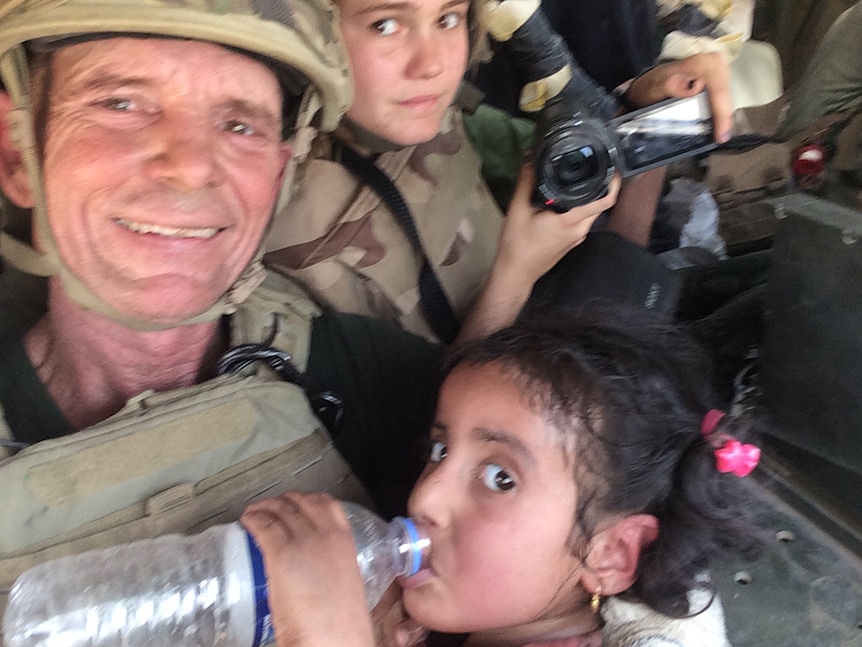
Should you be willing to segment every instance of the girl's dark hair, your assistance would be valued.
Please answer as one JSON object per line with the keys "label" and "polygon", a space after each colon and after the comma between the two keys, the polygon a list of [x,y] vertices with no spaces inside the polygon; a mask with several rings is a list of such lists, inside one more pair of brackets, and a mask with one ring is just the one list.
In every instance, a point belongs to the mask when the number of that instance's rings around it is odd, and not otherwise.
{"label": "girl's dark hair", "polygon": [[[742,489],[736,476],[717,472],[712,450],[699,430],[705,413],[717,405],[711,390],[709,363],[699,347],[681,328],[640,309],[612,304],[593,304],[574,313],[534,316],[482,339],[451,350],[445,373],[458,366],[498,364],[522,385],[531,405],[560,431],[562,444],[570,453],[578,495],[573,548],[584,551],[600,522],[611,516],[645,513],[658,517],[660,528],[658,539],[642,551],[637,580],[627,595],[667,615],[682,617],[703,609],[689,609],[686,592],[704,586],[702,576],[712,556],[730,547],[747,552],[759,545],[753,526],[745,519]],[[747,435],[741,422],[724,417],[720,429],[741,439]]]}

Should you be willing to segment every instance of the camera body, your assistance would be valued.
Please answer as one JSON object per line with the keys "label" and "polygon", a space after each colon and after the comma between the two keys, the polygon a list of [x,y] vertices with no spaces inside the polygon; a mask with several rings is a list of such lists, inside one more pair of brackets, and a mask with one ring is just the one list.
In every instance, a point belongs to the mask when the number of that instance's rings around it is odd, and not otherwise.
{"label": "camera body", "polygon": [[483,16],[491,36],[509,48],[525,82],[520,99],[521,110],[535,114],[536,128],[534,162],[537,180],[532,202],[540,207],[552,209],[562,213],[605,196],[615,172],[627,177],[715,148],[711,114],[705,92],[687,99],[669,100],[614,118],[620,106],[615,99],[591,80],[575,62],[564,41],[552,28],[543,13],[538,0],[504,0],[498,3],[489,2]]}
{"label": "camera body", "polygon": [[689,157],[710,151],[716,147],[708,98],[705,93],[683,99],[671,99],[606,121],[593,117],[577,98],[564,91],[545,106],[538,118],[534,162],[536,173],[536,184],[533,201],[536,205],[562,213],[605,196],[615,172],[625,178]]}

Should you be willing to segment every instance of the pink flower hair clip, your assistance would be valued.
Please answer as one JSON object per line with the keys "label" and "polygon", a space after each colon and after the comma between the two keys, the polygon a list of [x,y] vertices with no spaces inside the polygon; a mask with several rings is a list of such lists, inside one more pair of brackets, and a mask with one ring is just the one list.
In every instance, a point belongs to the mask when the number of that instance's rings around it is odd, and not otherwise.
{"label": "pink flower hair clip", "polygon": [[716,469],[722,473],[732,473],[739,477],[744,477],[751,473],[758,464],[761,452],[759,447],[751,444],[743,444],[728,434],[716,433],[716,426],[726,414],[716,409],[711,409],[705,414],[701,424],[701,432],[708,443],[713,447],[716,461]]}

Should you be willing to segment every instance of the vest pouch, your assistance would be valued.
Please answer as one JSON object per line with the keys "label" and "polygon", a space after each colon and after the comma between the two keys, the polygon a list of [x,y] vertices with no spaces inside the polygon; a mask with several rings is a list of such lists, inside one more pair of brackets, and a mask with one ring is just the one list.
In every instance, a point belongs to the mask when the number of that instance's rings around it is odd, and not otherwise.
{"label": "vest pouch", "polygon": [[8,591],[17,576],[32,565],[64,555],[168,533],[196,533],[211,525],[235,521],[247,504],[258,498],[277,495],[289,490],[326,491],[337,497],[370,505],[366,493],[311,410],[302,390],[290,383],[249,378],[222,377],[197,386],[161,394],[146,393],[132,400],[120,413],[85,431],[34,445],[0,462],[0,488],[6,501],[0,536],[0,613],[5,607]]}

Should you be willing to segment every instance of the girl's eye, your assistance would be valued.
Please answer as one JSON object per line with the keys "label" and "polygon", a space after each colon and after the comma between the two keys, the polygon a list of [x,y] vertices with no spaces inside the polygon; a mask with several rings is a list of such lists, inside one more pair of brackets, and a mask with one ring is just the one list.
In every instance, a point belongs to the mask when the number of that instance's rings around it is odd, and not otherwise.
{"label": "girl's eye", "polygon": [[456,27],[460,24],[462,20],[462,16],[458,13],[454,12],[449,12],[440,17],[439,22],[440,26],[445,29],[452,29]]}
{"label": "girl's eye", "polygon": [[516,485],[514,480],[508,472],[498,465],[494,464],[488,464],[483,467],[482,472],[482,479],[485,486],[494,491],[507,491],[513,489]]}
{"label": "girl's eye", "polygon": [[389,18],[376,21],[372,24],[372,28],[381,35],[386,36],[394,34],[397,29],[398,24],[396,20],[392,18]]}
{"label": "girl's eye", "polygon": [[430,454],[429,461],[435,463],[440,462],[446,457],[447,453],[447,446],[443,443],[438,441],[433,443]]}

